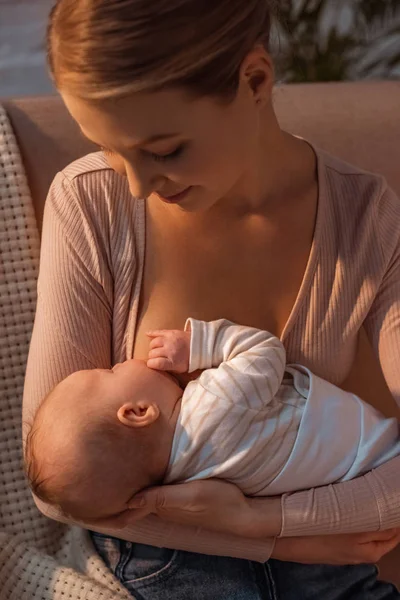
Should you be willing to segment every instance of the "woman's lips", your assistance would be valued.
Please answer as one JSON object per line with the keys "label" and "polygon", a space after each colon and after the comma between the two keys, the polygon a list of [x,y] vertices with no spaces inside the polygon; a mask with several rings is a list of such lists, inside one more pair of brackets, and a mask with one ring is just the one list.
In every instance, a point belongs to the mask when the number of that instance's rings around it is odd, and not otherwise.
{"label": "woman's lips", "polygon": [[192,185],[181,192],[177,194],[168,196],[164,196],[161,194],[157,192],[156,194],[163,202],[170,203],[175,204],[173,203],[178,203],[185,198],[192,188]]}

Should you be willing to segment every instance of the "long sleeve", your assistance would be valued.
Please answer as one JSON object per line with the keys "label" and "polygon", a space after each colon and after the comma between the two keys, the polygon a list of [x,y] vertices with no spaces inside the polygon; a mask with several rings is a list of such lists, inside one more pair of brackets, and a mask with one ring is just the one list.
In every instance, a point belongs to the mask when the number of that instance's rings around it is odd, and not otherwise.
{"label": "long sleeve", "polygon": [[[400,457],[396,457],[385,464],[361,477],[345,482],[293,494],[287,494],[282,497],[283,519],[282,536],[314,535],[318,534],[375,531],[400,526]],[[377,252],[381,252],[381,258],[384,264],[384,275],[365,321],[365,328],[379,361],[388,386],[398,405],[400,405],[400,210],[400,201],[391,190],[385,189],[378,204],[375,219]]]}
{"label": "long sleeve", "polygon": [[284,347],[278,338],[267,332],[258,329],[236,325],[229,321],[223,319],[210,322],[199,321],[189,318],[184,328],[191,327],[191,342],[189,372],[199,369],[207,369],[199,376],[198,383],[216,396],[221,395],[232,399],[233,404],[239,395],[241,399],[249,408],[260,410],[274,398],[281,384],[284,373],[286,359]]}
{"label": "long sleeve", "polygon": [[[27,368],[23,404],[24,440],[35,413],[42,400],[56,384],[71,373],[82,369],[109,368],[113,363],[124,359],[123,352],[115,355],[115,349],[123,346],[125,335],[123,326],[116,325],[118,311],[128,314],[130,305],[123,309],[119,303],[131,301],[132,285],[127,285],[120,297],[114,296],[116,280],[126,278],[123,271],[131,273],[138,267],[135,263],[136,252],[133,242],[123,237],[116,224],[123,222],[127,231],[134,231],[137,224],[132,198],[117,209],[110,219],[109,208],[102,198],[106,195],[101,187],[101,180],[108,175],[84,178],[78,182],[70,181],[60,174],[56,178],[50,190],[45,209],[38,290],[38,303]],[[66,519],[59,510],[34,498],[39,509],[45,516],[61,522],[96,530],[131,541],[208,554],[223,555],[262,561],[268,560],[273,545],[273,541],[238,538],[232,535],[220,535],[196,528],[174,525],[150,516],[123,530],[111,528],[101,529]],[[116,176],[112,186],[108,180],[104,187],[111,188],[116,198],[122,198],[124,193]]]}
{"label": "long sleeve", "polygon": [[74,371],[98,367],[111,368],[112,283],[111,274],[104,267],[104,258],[99,255],[99,243],[93,239],[90,217],[73,193],[71,186],[60,174],[56,178],[49,193],[45,207],[36,313],[26,373],[23,407],[23,422],[29,424],[42,400],[55,385]]}

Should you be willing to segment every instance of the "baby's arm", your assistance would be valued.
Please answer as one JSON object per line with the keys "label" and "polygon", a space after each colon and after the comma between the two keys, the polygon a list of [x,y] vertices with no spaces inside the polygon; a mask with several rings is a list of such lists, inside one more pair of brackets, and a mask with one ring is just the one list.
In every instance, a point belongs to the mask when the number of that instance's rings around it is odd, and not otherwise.
{"label": "baby's arm", "polygon": [[279,339],[267,332],[253,328],[236,325],[226,319],[209,322],[188,319],[185,326],[185,331],[173,330],[164,330],[147,333],[151,339],[148,367],[179,372],[192,372],[202,368],[208,370],[200,376],[199,383],[215,394],[220,396],[225,394],[237,396],[239,392],[255,402],[258,408],[268,402],[276,393],[281,383],[285,366],[285,350]]}
{"label": "baby's arm", "polygon": [[215,395],[236,403],[239,395],[245,402],[248,408],[260,410],[274,398],[282,382],[286,361],[285,349],[279,339],[268,332],[254,328],[237,325],[227,320],[218,320],[211,322],[198,321],[193,319],[188,319],[185,329],[190,326],[192,332],[190,354],[190,365],[189,370],[206,369],[198,379],[198,383]]}

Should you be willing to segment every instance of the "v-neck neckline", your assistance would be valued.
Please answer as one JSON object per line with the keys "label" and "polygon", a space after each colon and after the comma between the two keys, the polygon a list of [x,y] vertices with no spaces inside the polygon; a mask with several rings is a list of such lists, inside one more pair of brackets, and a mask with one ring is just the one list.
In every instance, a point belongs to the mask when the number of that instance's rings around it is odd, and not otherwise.
{"label": "v-neck neckline", "polygon": [[[284,343],[290,332],[293,328],[300,310],[307,295],[311,287],[320,254],[322,232],[325,217],[326,187],[325,173],[321,151],[312,143],[299,136],[295,136],[301,139],[310,146],[316,156],[317,180],[318,191],[317,194],[317,205],[313,236],[310,252],[301,284],[291,311],[284,327],[280,335],[280,339]],[[135,291],[135,296],[140,298],[142,293],[146,247],[146,201],[143,199],[136,199],[139,203],[139,220],[142,225],[141,229],[140,242],[142,256],[140,272],[138,274],[138,280]],[[136,335],[138,310],[139,301],[135,307],[134,315],[131,311],[131,324],[135,326],[128,329],[132,332],[130,343],[132,354]]]}
{"label": "v-neck neckline", "polygon": [[316,156],[317,168],[317,184],[318,188],[317,195],[317,204],[315,222],[312,242],[309,256],[300,287],[291,311],[284,327],[280,335],[280,339],[284,343],[290,332],[293,328],[305,298],[310,290],[314,277],[320,254],[321,241],[325,212],[326,188],[325,173],[323,167],[323,161],[320,150],[310,142],[299,136],[295,136],[301,139],[310,146]]}

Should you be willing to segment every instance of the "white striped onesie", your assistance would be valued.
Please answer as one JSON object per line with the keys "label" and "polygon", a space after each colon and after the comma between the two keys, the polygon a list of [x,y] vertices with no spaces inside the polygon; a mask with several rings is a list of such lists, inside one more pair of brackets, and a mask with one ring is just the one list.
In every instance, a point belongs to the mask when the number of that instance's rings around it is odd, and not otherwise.
{"label": "white striped onesie", "polygon": [[215,477],[230,481],[239,486],[246,495],[274,495],[350,479],[370,470],[400,454],[399,428],[397,420],[385,418],[372,407],[353,394],[344,391],[311,373],[310,369],[297,365],[286,366],[285,350],[280,340],[267,332],[234,324],[226,320],[207,322],[188,319],[185,329],[192,328],[189,371],[206,369],[198,379],[189,383],[183,395],[180,414],[176,427],[165,483]]}

